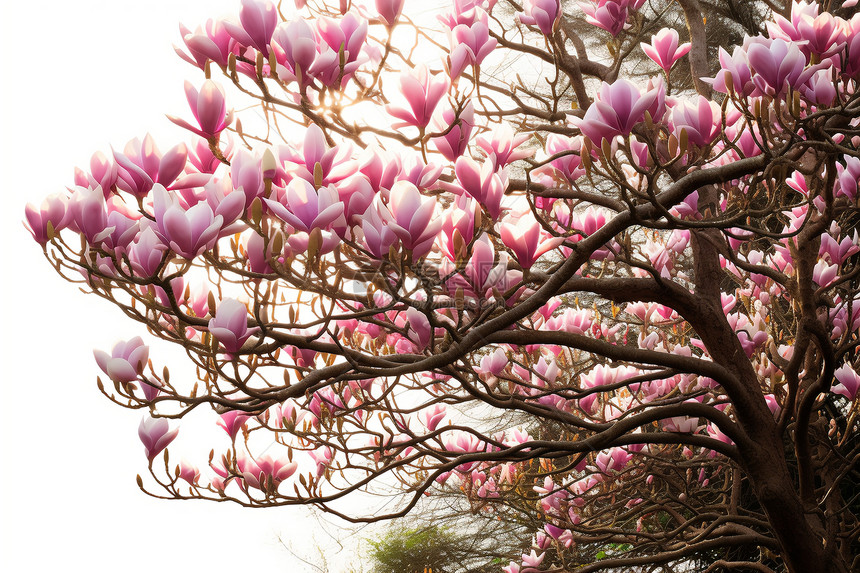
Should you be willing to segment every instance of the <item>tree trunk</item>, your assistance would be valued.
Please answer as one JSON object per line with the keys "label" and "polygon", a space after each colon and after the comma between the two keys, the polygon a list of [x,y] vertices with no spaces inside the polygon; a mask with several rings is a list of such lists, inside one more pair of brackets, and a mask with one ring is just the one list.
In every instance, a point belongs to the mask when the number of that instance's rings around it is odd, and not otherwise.
{"label": "tree trunk", "polygon": [[[718,232],[705,230],[692,232],[692,247],[695,261],[694,276],[698,305],[693,317],[688,318],[705,344],[713,360],[735,376],[737,383],[731,388],[724,388],[732,402],[737,422],[747,438],[737,445],[741,458],[741,462],[781,549],[781,556],[790,573],[849,573],[849,566],[836,547],[825,547],[824,529],[816,514],[805,512],[785,457],[782,438],[772,413],[767,406],[758,376],[727,320],[720,304],[720,284],[723,274],[719,261],[718,247],[724,240]],[[704,212],[712,208],[717,196],[714,187],[700,188],[700,207]]]}
{"label": "tree trunk", "polygon": [[849,566],[835,547],[825,547],[824,527],[818,523],[816,515],[805,512],[788,469],[780,438],[775,425],[769,435],[754,435],[757,446],[754,451],[742,451],[748,476],[758,500],[766,514],[771,527],[781,547],[781,556],[790,573],[849,573]]}

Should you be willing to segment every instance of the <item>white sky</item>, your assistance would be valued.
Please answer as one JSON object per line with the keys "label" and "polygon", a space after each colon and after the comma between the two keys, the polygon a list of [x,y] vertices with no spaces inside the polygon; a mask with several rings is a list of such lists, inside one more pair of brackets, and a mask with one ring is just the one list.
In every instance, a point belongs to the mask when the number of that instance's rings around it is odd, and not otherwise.
{"label": "white sky", "polygon": [[[333,540],[300,508],[252,510],[228,504],[152,500],[137,489],[134,476],[146,470],[143,447],[136,436],[140,415],[111,404],[98,392],[92,348],[109,350],[115,341],[146,333],[107,303],[58,278],[21,224],[24,206],[72,184],[74,166],[86,166],[93,151],[120,148],[130,139],[152,132],[163,151],[188,137],[164,118],[165,112],[190,118],[182,87],[185,77],[199,84],[202,74],[176,57],[171,44],[179,42],[178,22],[194,28],[208,17],[238,13],[239,0],[150,0],[141,3],[124,0],[42,0],[0,6],[0,46],[5,59],[0,79],[2,204],[0,228],[7,261],[0,273],[0,292],[4,319],[0,336],[0,381],[4,406],[0,418],[0,571],[64,571],[68,570],[150,572],[156,567],[172,572],[187,567],[218,569],[309,571],[279,544],[279,535],[303,556],[315,556],[317,541],[330,547]],[[333,571],[355,563],[351,553],[324,550]]]}

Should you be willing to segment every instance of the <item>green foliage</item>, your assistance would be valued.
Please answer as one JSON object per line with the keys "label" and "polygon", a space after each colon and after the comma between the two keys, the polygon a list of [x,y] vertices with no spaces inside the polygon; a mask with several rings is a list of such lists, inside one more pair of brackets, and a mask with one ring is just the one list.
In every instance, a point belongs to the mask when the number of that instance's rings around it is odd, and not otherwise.
{"label": "green foliage", "polygon": [[459,569],[461,540],[459,536],[445,528],[434,525],[417,529],[404,529],[393,526],[384,537],[377,541],[368,541],[371,547],[372,573],[423,573],[430,570],[434,573],[450,573]]}

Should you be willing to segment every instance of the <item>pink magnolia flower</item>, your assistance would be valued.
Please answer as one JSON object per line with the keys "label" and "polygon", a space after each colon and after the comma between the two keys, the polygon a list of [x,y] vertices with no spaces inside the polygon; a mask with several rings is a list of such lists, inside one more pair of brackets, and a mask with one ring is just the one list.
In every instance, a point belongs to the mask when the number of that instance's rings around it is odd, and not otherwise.
{"label": "pink magnolia flower", "polygon": [[734,160],[746,157],[752,157],[761,154],[762,150],[760,146],[762,139],[758,125],[751,125],[744,120],[739,120],[734,123],[729,123],[732,119],[731,114],[727,112],[726,117],[727,124],[725,131],[725,138],[732,142],[738,150],[730,149],[727,158],[730,157]]}
{"label": "pink magnolia flower", "polygon": [[372,143],[363,151],[359,160],[358,172],[365,177],[374,192],[390,189],[403,168],[404,158],[399,154],[391,153]]}
{"label": "pink magnolia flower", "polygon": [[517,149],[529,140],[533,136],[529,133],[515,134],[511,125],[507,123],[502,123],[493,130],[490,134],[480,135],[476,138],[477,145],[497,167],[503,167],[513,162],[534,155],[534,149]]}
{"label": "pink magnolia flower", "polygon": [[525,13],[518,13],[517,16],[520,22],[527,25],[537,26],[540,31],[546,36],[552,36],[555,25],[559,18],[561,11],[559,0],[526,0],[523,7]]}
{"label": "pink magnolia flower", "polygon": [[408,337],[416,346],[418,350],[423,350],[427,348],[431,340],[432,328],[428,318],[425,313],[414,307],[410,306],[404,313],[408,324],[407,333]]}
{"label": "pink magnolia flower", "polygon": [[432,410],[426,410],[423,414],[427,428],[430,432],[435,431],[439,424],[444,418],[446,415],[446,408],[444,404],[436,404]]}
{"label": "pink magnolia flower", "polygon": [[439,235],[439,242],[443,253],[450,261],[455,262],[460,258],[464,258],[467,254],[465,249],[474,237],[476,219],[479,215],[480,206],[467,193],[457,196],[450,208],[445,211],[442,217],[441,233]]}
{"label": "pink magnolia flower", "polygon": [[391,125],[395,129],[406,126],[411,126],[423,128],[428,125],[439,101],[449,88],[449,81],[445,74],[432,75],[422,63],[414,68],[403,72],[399,77],[400,91],[407,103],[408,109],[401,106],[391,105],[386,106],[386,111],[402,122]]}
{"label": "pink magnolia flower", "polygon": [[242,45],[253,47],[265,56],[269,53],[268,47],[275,29],[278,23],[278,14],[274,5],[266,0],[241,0],[241,8],[239,14],[239,24],[227,21],[223,23],[229,34]]}
{"label": "pink magnolia flower", "polygon": [[529,269],[540,256],[556,247],[564,240],[560,237],[550,237],[542,229],[539,223],[532,216],[524,215],[515,223],[511,223],[509,218],[501,222],[500,233],[503,243],[512,250],[516,259],[523,269]]}
{"label": "pink magnolia flower", "polygon": [[[340,78],[339,87],[344,87],[354,74],[361,62],[357,59],[358,53],[354,59],[349,52],[344,51],[342,60],[341,52],[334,49],[323,40],[319,42],[317,46],[318,52],[313,63],[307,71],[309,76],[323,85],[330,86],[337,86]],[[321,18],[317,23],[318,31],[321,23],[327,20]]]}
{"label": "pink magnolia flower", "polygon": [[113,152],[114,158],[118,165],[118,174],[117,187],[138,197],[145,196],[153,187],[157,183],[166,187],[171,185],[185,168],[187,159],[187,148],[183,143],[172,148],[162,155],[158,149],[151,135],[147,134],[142,141],[136,138],[126,144],[123,153]]}
{"label": "pink magnolia flower", "polygon": [[249,328],[247,324],[248,318],[248,310],[244,304],[235,299],[229,298],[222,300],[216,311],[216,316],[211,319],[208,324],[208,331],[217,338],[219,342],[229,354],[236,354],[248,339],[259,331],[258,327]]}
{"label": "pink magnolia flower", "polygon": [[[556,498],[560,495],[564,495],[560,489],[556,485],[551,476],[546,476],[543,483],[540,485],[535,485],[532,489],[542,498]],[[550,506],[557,506],[559,505],[558,501],[554,501]]]}
{"label": "pink magnolia flower", "polygon": [[196,317],[205,317],[209,314],[208,303],[208,296],[210,291],[208,282],[202,280],[191,283],[188,287],[188,296],[185,302],[190,312]]}
{"label": "pink magnolia flower", "polygon": [[836,394],[840,394],[848,399],[853,401],[857,395],[860,388],[860,376],[855,369],[848,364],[845,364],[834,372],[835,379],[839,383],[832,386],[831,391]]}
{"label": "pink magnolia flower", "polygon": [[294,427],[305,417],[306,412],[298,410],[295,403],[291,401],[287,401],[282,404],[275,405],[269,410],[266,422],[272,426],[278,428],[287,428]]}
{"label": "pink magnolia flower", "polygon": [[[205,175],[210,175],[215,173],[222,164],[221,160],[216,157],[210,148],[208,141],[202,138],[195,138],[195,143],[188,153],[188,164],[186,167],[188,175],[194,174],[195,172]],[[232,156],[232,140],[228,140],[227,148],[222,151],[225,156]],[[212,178],[208,178],[203,184],[204,185]],[[200,185],[193,185],[196,187]]]}
{"label": "pink magnolia flower", "polygon": [[319,36],[324,40],[335,54],[343,52],[343,56],[347,64],[356,62],[366,39],[368,26],[368,21],[364,18],[359,17],[352,10],[341,19],[321,18],[317,21],[317,28]]}
{"label": "pink magnolia flower", "polygon": [[837,182],[835,188],[835,195],[846,197],[853,201],[857,195],[858,187],[858,181],[860,181],[860,159],[847,155],[843,157],[845,163],[844,167],[840,162],[836,162],[837,178]]}
{"label": "pink magnolia flower", "polygon": [[841,18],[836,18],[830,12],[825,12],[813,18],[803,18],[799,20],[798,30],[800,34],[800,39],[797,43],[804,53],[815,54],[820,59],[830,58],[841,51],[845,46],[845,35],[843,27],[840,23]]}
{"label": "pink magnolia flower", "polygon": [[[844,59],[840,66],[842,73],[851,78],[857,78],[860,73],[860,33],[855,32],[848,35],[846,51]],[[843,7],[848,5],[846,2]],[[852,21],[857,22],[853,18]]]}
{"label": "pink magnolia flower", "polygon": [[[581,383],[583,387],[588,388],[598,387],[613,384],[634,377],[640,373],[634,368],[630,367],[623,367],[615,368],[605,365],[598,365],[586,374],[581,377]],[[637,385],[631,385],[630,389],[633,393],[640,387]]]}
{"label": "pink magnolia flower", "polygon": [[153,204],[156,223],[156,230],[161,239],[176,253],[188,259],[192,259],[213,247],[224,224],[224,217],[215,211],[205,202],[201,202],[186,210],[182,208],[177,200],[173,197],[160,185],[156,185],[153,189]]}
{"label": "pink magnolia flower", "polygon": [[229,477],[229,472],[227,469],[227,461],[226,456],[222,455],[220,460],[210,460],[209,463],[210,468],[214,471],[217,476],[225,479]]}
{"label": "pink magnolia flower", "polygon": [[812,75],[805,84],[800,87],[800,91],[807,100],[819,106],[827,107],[832,105],[837,95],[836,89],[833,84],[833,68],[819,70]]}
{"label": "pink magnolia flower", "polygon": [[825,233],[821,236],[820,255],[826,255],[830,262],[841,264],[850,256],[860,251],[860,246],[858,246],[858,234],[856,229],[853,237],[844,236],[840,242],[831,235],[839,235],[838,229],[829,233]]}
{"label": "pink magnolia flower", "polygon": [[156,380],[150,379],[143,379],[140,384],[140,390],[143,395],[143,399],[149,403],[159,396],[161,392],[162,384]]}
{"label": "pink magnolia flower", "polygon": [[71,213],[68,209],[68,200],[64,195],[54,194],[47,197],[38,208],[29,203],[25,207],[26,227],[38,243],[44,246],[48,241],[48,223],[53,228],[54,232],[58,232],[66,226],[71,217]]}
{"label": "pink magnolia flower", "polygon": [[505,170],[498,170],[495,164],[490,161],[485,161],[482,166],[467,156],[461,156],[456,160],[455,173],[461,188],[482,205],[493,219],[498,219],[501,213],[501,204],[507,184],[507,174]]}
{"label": "pink magnolia flower", "polygon": [[721,68],[713,79],[703,78],[706,83],[710,83],[717,92],[727,94],[731,91],[741,96],[748,96],[754,94],[756,87],[752,80],[752,73],[746,51],[741,46],[736,46],[731,56],[724,48],[719,47],[719,60]]}
{"label": "pink magnolia flower", "polygon": [[558,134],[549,134],[546,141],[545,152],[548,157],[564,154],[550,161],[547,165],[540,168],[540,173],[555,174],[561,177],[570,184],[586,173],[581,163],[581,157],[582,137],[568,137]]}
{"label": "pink magnolia flower", "polygon": [[129,340],[117,342],[113,347],[110,355],[100,350],[94,350],[94,356],[99,367],[112,381],[125,383],[135,381],[143,372],[149,357],[149,347],[145,345],[140,337],[135,337]]}
{"label": "pink magnolia flower", "polygon": [[398,236],[381,215],[379,209],[385,207],[378,204],[373,204],[365,213],[362,217],[361,227],[363,234],[364,244],[368,251],[377,259],[383,259],[389,256],[391,247],[395,245],[398,240]]}
{"label": "pink magnolia flower", "polygon": [[151,277],[155,276],[164,258],[164,254],[170,248],[162,242],[157,235],[152,226],[147,226],[144,230],[137,235],[136,239],[128,250],[129,259],[134,273],[142,277]]}
{"label": "pink magnolia flower", "polygon": [[274,253],[272,247],[274,242],[268,241],[255,231],[250,230],[241,237],[241,244],[244,248],[249,270],[255,273],[268,274],[272,272],[272,268],[269,263],[272,258],[278,259],[282,253]]}
{"label": "pink magnolia flower", "polygon": [[819,13],[819,7],[817,3],[805,1],[796,0],[791,3],[790,18],[787,19],[780,15],[774,15],[773,21],[768,21],[766,24],[769,36],[773,38],[781,38],[790,41],[795,41],[800,40],[800,35],[798,27],[802,19],[806,19],[813,20]]}
{"label": "pink magnolia flower", "polygon": [[781,410],[781,406],[778,401],[776,397],[772,394],[768,394],[764,396],[767,405],[770,411],[771,411],[775,418],[777,418]]}
{"label": "pink magnolia flower", "polygon": [[676,103],[672,109],[670,126],[676,137],[680,138],[681,130],[686,130],[689,143],[701,147],[707,146],[721,133],[721,110],[718,104],[709,100],[700,94],[696,100],[682,100]]}
{"label": "pink magnolia flower", "polygon": [[297,466],[297,462],[290,462],[267,455],[254,459],[247,456],[240,452],[236,460],[237,467],[243,478],[245,485],[266,492],[276,490],[281,483],[295,473]]}
{"label": "pink magnolia flower", "polygon": [[670,213],[674,216],[683,219],[698,220],[702,218],[702,216],[698,209],[698,202],[699,196],[698,191],[694,191],[682,201],[670,209]]}
{"label": "pink magnolia flower", "polygon": [[838,277],[839,269],[839,264],[829,264],[823,259],[817,262],[813,270],[813,281],[821,287],[826,287],[835,282]]}
{"label": "pink magnolia flower", "polygon": [[[317,354],[316,350],[308,348],[301,349],[294,346],[287,346],[285,348],[298,367],[313,367]],[[296,330],[292,333],[305,336],[311,334],[311,332],[306,330]]]}
{"label": "pink magnolia flower", "polygon": [[[575,229],[581,232],[583,236],[587,237],[595,233],[605,225],[607,218],[607,212],[602,209],[590,206],[583,211],[577,212],[570,217],[569,229]],[[594,254],[591,258],[596,258]]]}
{"label": "pink magnolia flower", "polygon": [[[346,142],[329,148],[326,141],[326,137],[321,128],[315,124],[311,124],[306,130],[300,150],[285,146],[279,149],[279,154],[284,168],[279,168],[275,179],[279,184],[288,182],[292,178],[299,177],[317,186],[333,184],[338,185],[343,180],[355,175],[359,165],[357,161],[353,159],[353,147]],[[320,174],[322,176],[321,181],[316,181]]]}
{"label": "pink magnolia flower", "polygon": [[554,359],[542,356],[539,361],[535,364],[531,373],[531,385],[541,388],[544,388],[554,383],[560,371],[558,364]]}
{"label": "pink magnolia flower", "polygon": [[[847,331],[853,331],[860,327],[860,298],[857,298],[852,301],[843,301],[837,296],[835,300],[837,304],[836,308],[832,309],[829,314],[830,321],[833,323],[831,338],[835,340],[841,337]],[[849,314],[849,302],[852,308]]]}
{"label": "pink magnolia flower", "polygon": [[288,246],[288,250],[293,253],[305,253],[310,251],[313,245],[317,249],[316,254],[323,255],[332,252],[341,242],[341,237],[333,231],[323,230],[315,230],[310,233],[298,231],[291,235],[287,238]]}
{"label": "pink magnolia flower", "polygon": [[321,477],[332,462],[333,458],[333,451],[328,447],[323,447],[308,453],[314,461],[316,466],[315,474],[317,478]]}
{"label": "pink magnolia flower", "polygon": [[752,79],[753,83],[760,92],[774,97],[781,97],[789,87],[799,89],[819,67],[815,66],[806,67],[806,58],[797,45],[781,39],[768,40],[763,38],[754,38],[747,48],[747,54],[750,65],[755,72]]}
{"label": "pink magnolia flower", "polygon": [[208,140],[215,140],[226,127],[232,122],[233,116],[232,110],[228,113],[226,107],[226,101],[224,92],[220,85],[210,80],[206,80],[199,92],[190,82],[186,81],[184,85],[187,99],[198,126],[198,128],[179,118],[167,116],[172,122]]}
{"label": "pink magnolia flower", "polygon": [[[396,179],[410,182],[420,189],[425,190],[431,189],[437,182],[442,171],[442,165],[429,164],[425,163],[420,154],[414,152],[412,153],[406,153],[401,158],[402,164],[398,173]],[[466,140],[466,148],[468,145],[468,133],[465,138]],[[469,131],[473,127],[470,124]]]}
{"label": "pink magnolia flower", "polygon": [[590,0],[590,3],[580,3],[580,7],[586,15],[586,21],[591,24],[607,31],[613,36],[617,36],[626,26],[626,22],[628,15],[628,9],[625,3],[608,0]]}
{"label": "pink magnolia flower", "polygon": [[251,417],[238,410],[231,410],[220,415],[217,423],[230,437],[233,441],[245,422]]}
{"label": "pink magnolia flower", "polygon": [[507,253],[500,253],[497,264],[495,248],[485,233],[472,244],[471,255],[460,273],[455,273],[447,261],[440,268],[440,275],[450,275],[447,284],[449,291],[453,293],[458,289],[462,289],[466,295],[481,299],[492,295],[492,288],[500,288],[501,281],[506,277],[508,264]]}
{"label": "pink magnolia flower", "polygon": [[625,467],[633,456],[621,448],[612,448],[608,450],[601,451],[595,458],[595,464],[600,471],[605,474],[609,474],[610,472],[619,471]]}
{"label": "pink magnolia flower", "polygon": [[345,400],[347,400],[351,392],[347,389],[341,395],[330,388],[324,388],[314,394],[307,408],[316,416],[320,418],[322,411],[324,405],[330,413],[334,413],[346,408]]}
{"label": "pink magnolia flower", "polygon": [[265,198],[265,202],[275,215],[295,228],[308,233],[314,229],[328,230],[337,219],[342,218],[344,210],[344,205],[341,201],[337,189],[331,185],[317,189],[304,179],[295,178],[290,182],[282,196],[282,202]]}
{"label": "pink magnolia flower", "polygon": [[681,433],[695,433],[699,426],[699,419],[685,416],[676,416],[663,420],[662,425],[667,431]]}
{"label": "pink magnolia flower", "polygon": [[464,153],[468,146],[474,123],[474,109],[471,102],[468,102],[458,116],[453,109],[448,109],[434,119],[434,129],[439,132],[448,132],[444,135],[432,138],[431,141],[438,151],[448,160],[453,162]]}
{"label": "pink magnolia flower", "polygon": [[388,28],[392,28],[395,24],[403,9],[405,0],[375,0],[375,5],[378,13]]}
{"label": "pink magnolia flower", "polygon": [[481,19],[485,13],[491,12],[497,0],[453,0],[453,4],[449,11],[437,17],[450,31],[458,25],[465,25],[470,26],[477,20]]}
{"label": "pink magnolia flower", "polygon": [[553,539],[558,540],[561,535],[563,534],[564,530],[560,527],[557,526],[550,523],[544,524],[544,531]]}
{"label": "pink magnolia flower", "polygon": [[673,66],[676,61],[689,52],[691,45],[689,42],[679,45],[679,36],[676,30],[668,28],[663,28],[656,34],[651,36],[651,44],[642,43],[640,44],[646,55],[656,63],[667,73]]}
{"label": "pink magnolia flower", "polygon": [[488,55],[494,50],[498,43],[496,39],[489,37],[488,15],[481,10],[478,19],[470,25],[460,24],[453,28],[450,34],[451,50],[448,60],[449,75],[452,79],[456,78],[469,66],[479,66]]}
{"label": "pink magnolia flower", "polygon": [[729,445],[733,445],[735,443],[713,423],[707,423],[706,431],[711,438],[718,440]]}
{"label": "pink magnolia flower", "polygon": [[[104,206],[106,215],[103,229],[91,237],[91,232],[96,232],[102,223],[101,215],[98,210],[94,196],[101,192],[97,187],[90,195],[86,201],[75,201],[70,205],[72,213],[72,222],[93,226],[80,228],[90,240],[90,244],[99,246],[108,251],[113,251],[116,256],[121,256],[127,249],[130,243],[136,238],[141,227],[147,225],[148,221],[139,222],[116,195],[111,196]],[[94,209],[89,213],[94,215],[93,219],[88,219],[86,211],[87,207]],[[76,195],[82,195],[79,188]]]}
{"label": "pink magnolia flower", "polygon": [[[831,57],[844,47],[845,36],[841,19],[836,18],[829,12],[819,13],[819,7],[817,3],[793,2],[789,20],[778,14],[774,14],[773,21],[766,22],[769,38],[777,38],[797,44],[806,55],[815,54],[821,60]],[[842,5],[847,8],[848,3]]]}
{"label": "pink magnolia flower", "polygon": [[104,155],[102,152],[98,151],[91,156],[90,163],[90,172],[87,173],[76,167],[75,170],[75,183],[77,186],[94,188],[99,185],[105,194],[106,200],[116,182],[118,175],[117,167],[116,163]]}
{"label": "pink magnolia flower", "polygon": [[316,23],[318,37],[321,41],[318,45],[318,54],[308,73],[324,85],[335,85],[340,77],[341,88],[349,81],[361,63],[362,48],[366,39],[368,23],[366,19],[357,17],[355,13],[351,11],[341,19],[319,18]]}
{"label": "pink magnolia flower", "polygon": [[434,218],[436,199],[423,197],[416,186],[406,181],[398,181],[393,186],[390,192],[390,200],[387,209],[380,208],[380,215],[388,221],[390,227],[400,240],[404,248],[411,251],[414,260],[421,258],[429,252],[442,225],[442,219]]}
{"label": "pink magnolia flower", "polygon": [[666,241],[666,249],[679,255],[683,253],[690,241],[690,232],[687,230],[676,230],[672,231]]}
{"label": "pink magnolia flower", "polygon": [[177,471],[179,479],[182,479],[190,485],[197,486],[200,478],[200,470],[185,460],[182,460],[177,467]]}
{"label": "pink magnolia flower", "polygon": [[[591,331],[594,325],[593,318],[593,313],[588,309],[576,309],[568,308],[559,316],[548,319],[545,324],[540,328],[543,330],[559,330],[579,334],[586,334]],[[584,384],[588,385],[586,381],[590,378],[583,374],[582,380]],[[598,365],[598,369],[602,365]]]}
{"label": "pink magnolia flower", "polygon": [[583,134],[591,140],[595,145],[600,146],[603,139],[610,141],[617,135],[629,135],[634,126],[644,120],[644,114],[647,110],[655,120],[663,115],[663,99],[665,95],[661,84],[649,89],[643,94],[637,85],[627,79],[620,79],[611,84],[603,83],[597,98],[588,109],[582,119],[575,122]]}
{"label": "pink magnolia flower", "polygon": [[249,207],[256,197],[262,197],[265,190],[265,183],[262,170],[262,158],[259,154],[250,152],[240,147],[231,157],[230,174],[230,180],[233,190],[241,192],[245,198],[245,206]]}
{"label": "pink magnolia flower", "polygon": [[306,86],[310,84],[313,78],[308,73],[317,58],[318,48],[317,38],[313,30],[304,18],[297,18],[287,23],[281,24],[276,29],[272,38],[271,47],[275,53],[278,64],[276,70],[280,80],[286,82],[298,81],[303,94]]}
{"label": "pink magnolia flower", "polygon": [[[457,432],[447,436],[445,443],[445,449],[449,451],[468,453],[484,451],[487,445],[473,434],[462,431]],[[472,468],[472,464],[466,464],[457,467],[457,471],[467,471]],[[464,466],[469,466],[467,470]]]}
{"label": "pink magnolia flower", "polygon": [[649,239],[642,248],[642,252],[647,256],[651,264],[660,274],[664,278],[670,278],[673,267],[673,257],[671,252],[667,250],[666,245]]}
{"label": "pink magnolia flower", "polygon": [[[210,181],[204,188],[204,197],[194,205],[202,203],[208,205],[213,214],[222,218],[222,227],[218,237],[240,232],[246,228],[242,222],[237,220],[246,212],[246,207],[249,203],[242,187],[234,191],[231,178],[226,177]],[[181,205],[181,201],[177,201],[169,192],[166,197],[158,201],[168,201],[163,205],[159,202],[153,201],[154,206],[159,205],[162,210],[168,208],[172,202]],[[235,162],[232,167],[238,168]]]}
{"label": "pink magnolia flower", "polygon": [[164,418],[156,418],[146,415],[141,420],[138,430],[138,434],[140,439],[144,445],[147,458],[151,461],[175,439],[179,430],[178,428],[171,430],[168,420]]}
{"label": "pink magnolia flower", "polygon": [[91,245],[100,242],[104,237],[105,229],[108,225],[104,194],[100,188],[91,189],[84,187],[77,187],[69,204],[69,225],[84,236]]}
{"label": "pink magnolia flower", "polygon": [[175,48],[178,55],[188,62],[202,69],[205,65],[207,60],[211,60],[221,67],[226,68],[230,54],[233,50],[235,42],[222,21],[209,19],[206,24],[205,31],[198,27],[194,33],[180,23],[180,32],[184,42],[190,53],[190,56],[178,48]]}
{"label": "pink magnolia flower", "polygon": [[522,554],[522,563],[523,567],[528,568],[538,568],[543,561],[546,553],[542,552],[538,555],[534,549],[532,549],[530,554]]}

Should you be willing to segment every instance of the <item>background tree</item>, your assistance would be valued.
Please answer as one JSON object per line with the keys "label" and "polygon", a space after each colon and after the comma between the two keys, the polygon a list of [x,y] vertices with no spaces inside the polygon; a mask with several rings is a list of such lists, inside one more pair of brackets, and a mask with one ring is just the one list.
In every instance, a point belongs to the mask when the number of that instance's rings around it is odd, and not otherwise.
{"label": "background tree", "polygon": [[[438,18],[447,38],[411,24],[400,2],[378,1],[373,9],[343,2],[334,11],[311,3],[305,17],[284,16],[272,4],[245,0],[236,20],[214,21],[185,35],[183,57],[209,76],[219,68],[240,94],[255,100],[266,124],[257,132],[228,113],[224,89],[211,80],[185,86],[194,121],[171,117],[199,138],[161,153],[150,138],[133,141],[110,158],[97,154],[72,191],[27,209],[28,225],[57,271],[119,306],[156,336],[183,346],[200,378],[190,385],[153,366],[142,339],[127,340],[95,358],[112,385],[99,385],[116,404],[149,410],[139,428],[151,472],[145,491],[166,498],[204,498],[260,506],[312,503],[345,518],[378,520],[404,514],[440,483],[455,485],[479,508],[503,498],[542,524],[531,550],[506,570],[567,568],[584,571],[709,560],[711,569],[847,571],[857,565],[856,468],[858,281],[857,209],[860,18],[811,3],[780,7],[765,33],[719,54],[720,70],[709,80],[707,28],[700,2],[679,0],[691,45],[670,29],[643,32],[659,15],[641,0],[592,2],[579,6],[606,43],[585,44],[570,23],[582,16],[553,0],[516,5],[513,24],[493,2],[462,1]],[[201,407],[214,407],[233,445],[210,456],[209,469],[172,463],[165,448],[178,436],[170,421]],[[340,500],[389,490],[396,483],[407,495],[398,510],[364,517],[350,515]],[[638,84],[621,77],[643,50],[662,73]],[[672,69],[686,53],[695,95],[673,83]],[[462,413],[478,402],[496,413],[489,423],[463,423]],[[506,411],[540,423],[509,426]],[[530,74],[516,76],[506,54],[519,59]]]}
{"label": "background tree", "polygon": [[422,529],[403,529],[399,527],[393,527],[379,540],[369,542],[371,549],[372,571],[380,573],[397,573],[410,571],[420,573],[428,571],[443,573],[462,570],[461,564],[475,557],[474,548],[465,537],[436,526],[430,526]]}
{"label": "background tree", "polygon": [[[401,556],[416,566],[421,562],[432,563],[423,556],[437,554],[443,559],[432,566],[434,571],[441,570],[449,572],[478,573],[497,571],[512,560],[520,558],[523,548],[529,546],[536,527],[542,527],[532,520],[530,513],[513,512],[505,505],[496,504],[492,508],[476,507],[459,489],[439,489],[407,516],[393,520],[385,525],[376,526],[377,534],[364,535],[371,547],[369,571],[399,571],[407,569],[392,566],[386,570],[380,568],[388,557]],[[430,536],[441,546],[439,552],[428,551],[424,545],[418,542],[422,536]]]}

